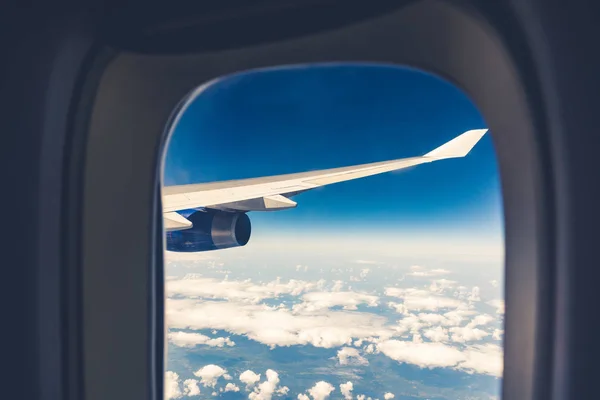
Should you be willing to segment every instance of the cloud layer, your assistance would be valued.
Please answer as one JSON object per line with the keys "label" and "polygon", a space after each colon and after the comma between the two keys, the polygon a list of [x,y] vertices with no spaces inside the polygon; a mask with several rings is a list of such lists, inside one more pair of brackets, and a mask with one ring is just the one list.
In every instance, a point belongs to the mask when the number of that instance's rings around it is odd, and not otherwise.
{"label": "cloud layer", "polygon": [[[199,346],[213,349],[241,346],[247,339],[274,349],[278,347],[307,346],[333,350],[332,363],[344,370],[369,370],[373,357],[384,357],[395,362],[425,369],[446,368],[470,374],[480,374],[495,377],[502,377],[502,339],[503,301],[493,297],[486,297],[480,286],[464,285],[446,268],[429,269],[415,265],[404,273],[405,278],[384,281],[379,285],[370,284],[382,267],[374,262],[360,261],[360,266],[331,269],[333,274],[347,273],[346,279],[292,279],[274,278],[263,280],[244,279],[234,280],[227,274],[210,277],[195,273],[170,277],[167,281],[166,317],[169,330],[167,337],[172,346],[189,349]],[[356,381],[337,381],[317,380],[292,394],[286,382],[275,369],[238,369],[208,363],[184,375],[180,370],[165,373],[165,391],[167,399],[234,393],[244,394],[251,400],[271,400],[278,397],[290,396],[299,400],[326,400],[330,398],[370,400],[368,396],[356,391]],[[218,260],[210,259],[214,276],[225,267]],[[291,270],[301,272],[312,271],[313,267],[291,265]],[[395,397],[394,393],[382,391],[376,398],[390,400]]]}

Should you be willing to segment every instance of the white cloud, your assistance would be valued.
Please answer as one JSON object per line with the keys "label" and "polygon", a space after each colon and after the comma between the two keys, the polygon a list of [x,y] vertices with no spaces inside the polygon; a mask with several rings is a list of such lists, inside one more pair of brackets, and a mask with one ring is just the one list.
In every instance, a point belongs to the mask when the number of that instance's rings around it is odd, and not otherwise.
{"label": "white cloud", "polygon": [[263,300],[276,297],[287,294],[297,296],[309,290],[320,288],[324,285],[325,281],[310,282],[301,280],[290,280],[286,283],[282,283],[279,278],[266,284],[255,284],[251,280],[239,281],[217,280],[218,279],[200,277],[196,274],[188,274],[184,278],[175,280],[170,280],[166,282],[166,292],[169,297],[180,296],[191,298],[220,299],[241,301],[251,303],[257,303]]}
{"label": "white cloud", "polygon": [[370,271],[370,269],[368,268],[364,268],[360,271],[359,275],[361,279],[365,279],[369,273]]}
{"label": "white cloud", "polygon": [[297,397],[298,400],[310,400],[310,397],[305,394],[298,394]]}
{"label": "white cloud", "polygon": [[365,400],[366,396],[363,394],[359,394],[361,395],[357,395],[357,400]]}
{"label": "white cloud", "polygon": [[452,341],[459,343],[463,343],[473,341],[478,341],[490,335],[489,333],[485,331],[478,328],[472,328],[468,326],[462,327],[451,327],[449,330],[451,334]]}
{"label": "white cloud", "polygon": [[310,312],[293,312],[287,309],[272,307],[262,304],[252,304],[217,301],[198,301],[191,299],[167,299],[166,308],[167,325],[175,329],[217,329],[226,331],[232,334],[244,335],[251,339],[272,347],[311,344],[317,347],[331,348],[351,344],[353,340],[375,336],[388,337],[394,333],[387,323],[387,319],[374,314],[335,310],[326,310]]}
{"label": "white cloud", "polygon": [[425,343],[417,343],[405,341],[394,340],[390,340],[381,343],[377,346],[380,351],[387,356],[397,361],[410,364],[416,365],[422,368],[449,367],[453,367],[465,359],[460,350],[440,343],[427,342]]}
{"label": "white cloud", "polygon": [[429,290],[437,293],[441,293],[447,289],[452,287],[456,285],[457,283],[456,281],[445,279],[436,279],[438,280],[433,280],[429,288]]}
{"label": "white cloud", "polygon": [[209,364],[200,369],[194,373],[194,375],[201,378],[201,383],[206,387],[215,387],[219,378],[222,377],[227,378],[226,374],[226,370],[218,366],[213,364]]}
{"label": "white cloud", "polygon": [[336,280],[338,281],[335,281],[333,286],[331,290],[333,292],[340,292],[342,289],[344,285],[344,282],[340,280]]}
{"label": "white cloud", "polygon": [[408,341],[390,340],[378,344],[378,349],[387,356],[399,362],[412,364],[424,368],[450,368],[500,377],[502,374],[502,350],[499,346],[490,344],[471,346],[461,350],[442,343],[428,342],[417,343]]}
{"label": "white cloud", "polygon": [[369,363],[367,359],[360,355],[359,350],[355,348],[347,347],[343,347],[342,349],[338,350],[337,355],[338,360],[340,365],[368,365]]}
{"label": "white cloud", "polygon": [[[276,279],[265,284],[258,284],[251,281],[221,281],[189,275],[184,279],[170,280],[166,311],[167,324],[173,329],[212,330],[214,336],[218,330],[234,335],[241,335],[270,347],[312,344],[317,347],[338,348],[337,357],[340,365],[368,365],[368,361],[363,355],[381,352],[392,359],[426,368],[449,368],[498,376],[502,371],[501,348],[470,344],[492,335],[496,341],[502,334],[486,326],[497,318],[487,314],[478,314],[471,302],[480,298],[479,288],[456,287],[456,282],[443,279],[434,280],[431,287],[424,285],[419,288],[385,287],[385,295],[399,299],[387,305],[403,314],[396,323],[376,313],[354,311],[360,306],[374,307],[378,305],[380,298],[374,295],[342,289],[344,284],[339,280],[327,285],[324,280],[313,282]],[[286,394],[289,388],[280,386],[278,373],[268,369],[266,380],[260,383],[261,375],[247,369],[240,376],[240,381],[245,384],[252,400],[269,400],[278,394]],[[192,347],[199,344],[220,347],[235,345],[230,339],[225,337],[210,337],[198,333],[175,331],[168,334],[169,341],[177,346]],[[226,370],[216,365],[207,365],[195,373],[205,387],[215,387],[221,377],[231,379]],[[322,380],[308,391],[313,400],[325,399],[336,389]],[[274,299],[282,295],[295,296],[302,301],[291,307],[287,298],[264,305],[263,300]],[[462,299],[442,294],[448,289],[456,290]],[[445,269],[428,271],[413,269],[413,272],[446,273]],[[177,376],[174,394],[181,393]],[[298,400],[306,400],[307,394],[299,394]],[[487,303],[498,307],[500,300]],[[413,341],[402,340],[409,335]],[[327,287],[332,288],[330,292],[323,291]],[[323,390],[331,386],[331,391]]]}
{"label": "white cloud", "polygon": [[444,313],[444,317],[448,319],[449,323],[444,325],[454,325],[454,326],[458,325],[462,322],[467,318],[477,314],[476,311],[462,308],[454,310]]}
{"label": "white cloud", "polygon": [[168,399],[176,399],[182,397],[183,393],[181,392],[179,375],[172,371],[166,371],[164,380],[164,384],[165,398]]}
{"label": "white cloud", "polygon": [[384,399],[386,400],[390,400],[394,398],[396,396],[392,393],[388,392],[384,394]]}
{"label": "white cloud", "polygon": [[491,316],[487,314],[481,314],[476,316],[472,319],[473,320],[466,325],[469,327],[473,327],[486,325],[494,320],[494,317]]}
{"label": "white cloud", "polygon": [[318,381],[312,388],[307,391],[312,396],[313,400],[324,400],[328,398],[331,393],[335,390],[334,386],[327,382],[323,381]]}
{"label": "white cloud", "polygon": [[242,383],[246,384],[247,388],[249,388],[253,386],[258,382],[260,381],[261,375],[257,374],[250,370],[247,370],[240,374],[239,378]]}
{"label": "white cloud", "polygon": [[496,280],[492,280],[491,279],[490,284],[495,288],[499,286],[499,282]]}
{"label": "white cloud", "polygon": [[240,390],[238,386],[233,383],[227,383],[227,384],[225,387],[224,392],[239,392]]}
{"label": "white cloud", "polygon": [[504,300],[500,299],[496,299],[488,302],[486,303],[489,305],[496,308],[496,313],[499,314],[504,314],[505,312],[505,304]]}
{"label": "white cloud", "polygon": [[472,372],[500,377],[502,376],[503,370],[503,348],[494,344],[484,344],[482,345],[476,345],[466,349],[464,353],[466,360],[460,364],[460,368],[468,372]]}
{"label": "white cloud", "polygon": [[287,395],[289,392],[289,388],[286,386],[282,386],[284,387],[279,387],[276,391],[277,394]]}
{"label": "white cloud", "polygon": [[270,400],[274,394],[287,394],[290,388],[284,387],[279,387],[280,378],[277,372],[269,368],[266,372],[266,380],[259,384],[249,395],[249,400]]}
{"label": "white cloud", "polygon": [[353,383],[349,381],[347,382],[339,385],[340,389],[340,391],[346,400],[352,400],[353,396],[352,394],[353,388]]}
{"label": "white cloud", "polygon": [[404,312],[412,310],[420,311],[421,310],[436,311],[442,309],[449,309],[463,307],[467,306],[461,301],[457,299],[448,297],[440,296],[429,291],[415,288],[401,288],[387,287],[385,290],[385,296],[396,297],[403,300],[402,306],[398,308],[397,303],[390,302],[388,305],[400,312]]}
{"label": "white cloud", "polygon": [[476,287],[473,287],[471,292],[467,299],[470,301],[479,301],[481,300],[480,295],[480,291],[479,287],[475,286]]}
{"label": "white cloud", "polygon": [[194,379],[188,379],[183,382],[184,390],[184,394],[189,397],[196,396],[200,394],[201,393],[200,389],[198,385],[198,381]]}
{"label": "white cloud", "polygon": [[303,302],[293,306],[293,311],[298,312],[310,312],[340,306],[344,309],[349,310],[356,310],[358,305],[364,304],[371,307],[377,306],[379,298],[376,296],[363,293],[346,291],[346,292],[337,291],[339,292],[312,292],[304,294],[302,297]]}
{"label": "white cloud", "polygon": [[504,333],[504,331],[500,329],[495,329],[492,335],[493,339],[498,340],[502,340],[502,337]]}
{"label": "white cloud", "polygon": [[225,338],[221,337],[215,338],[211,338],[205,335],[197,333],[184,332],[178,331],[180,332],[168,332],[168,340],[176,346],[181,347],[191,348],[201,344],[203,345],[207,345],[211,347],[216,347],[233,346],[236,344],[229,337]]}
{"label": "white cloud", "polygon": [[423,334],[425,337],[434,342],[445,342],[449,341],[448,330],[441,327],[442,326],[437,326],[437,327],[425,330]]}
{"label": "white cloud", "polygon": [[441,325],[443,326],[454,325],[454,322],[442,314],[428,313],[420,313],[417,315],[420,321],[429,326],[434,325]]}

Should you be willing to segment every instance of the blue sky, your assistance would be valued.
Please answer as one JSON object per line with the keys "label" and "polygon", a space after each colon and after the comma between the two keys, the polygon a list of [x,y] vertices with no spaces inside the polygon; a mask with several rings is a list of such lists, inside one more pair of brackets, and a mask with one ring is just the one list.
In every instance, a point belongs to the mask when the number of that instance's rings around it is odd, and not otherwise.
{"label": "blue sky", "polygon": [[[276,69],[239,74],[223,80],[204,91],[185,111],[171,138],[165,163],[165,185],[183,184],[273,175],[344,166],[421,155],[467,130],[486,127],[476,107],[460,90],[439,78],[410,69],[384,66],[349,65],[328,65]],[[492,141],[489,133],[465,159],[447,160],[406,170],[333,185],[296,196],[298,208],[279,212],[251,214],[254,232],[342,232],[347,235],[387,231],[405,233],[418,232],[422,235],[459,234],[463,237],[499,239],[502,234],[502,209],[498,174]]]}

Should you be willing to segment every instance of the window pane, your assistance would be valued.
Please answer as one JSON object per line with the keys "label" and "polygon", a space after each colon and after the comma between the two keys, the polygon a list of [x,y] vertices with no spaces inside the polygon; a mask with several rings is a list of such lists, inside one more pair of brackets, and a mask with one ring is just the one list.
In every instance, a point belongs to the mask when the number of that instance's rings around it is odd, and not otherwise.
{"label": "window pane", "polygon": [[[465,132],[487,128],[473,103],[456,87],[434,76],[406,68],[354,64],[281,67],[222,78],[192,97],[176,121],[166,157],[164,176],[165,225],[167,229],[166,275],[168,342],[166,398],[335,399],[487,399],[499,397],[502,376],[503,294],[503,236],[501,196],[496,161],[490,133],[472,132],[442,149],[428,153]],[[400,163],[318,172],[322,170],[406,158],[412,159]],[[207,185],[212,182],[266,177],[307,172],[299,176]],[[386,172],[370,176],[365,171]]]}

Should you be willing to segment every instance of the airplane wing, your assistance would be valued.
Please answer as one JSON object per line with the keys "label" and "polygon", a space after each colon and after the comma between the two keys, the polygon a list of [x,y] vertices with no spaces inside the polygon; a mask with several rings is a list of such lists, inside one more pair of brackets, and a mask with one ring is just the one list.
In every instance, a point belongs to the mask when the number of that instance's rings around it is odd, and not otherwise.
{"label": "airplane wing", "polygon": [[169,186],[163,187],[163,208],[166,230],[180,230],[190,228],[192,224],[175,211],[202,207],[212,209],[237,212],[260,211],[273,211],[292,208],[298,204],[289,198],[299,193],[322,186],[398,170],[417,165],[450,158],[458,158],[466,156],[487,131],[485,128],[467,131],[439,147],[422,156],[330,169],[266,177],[186,185]]}

